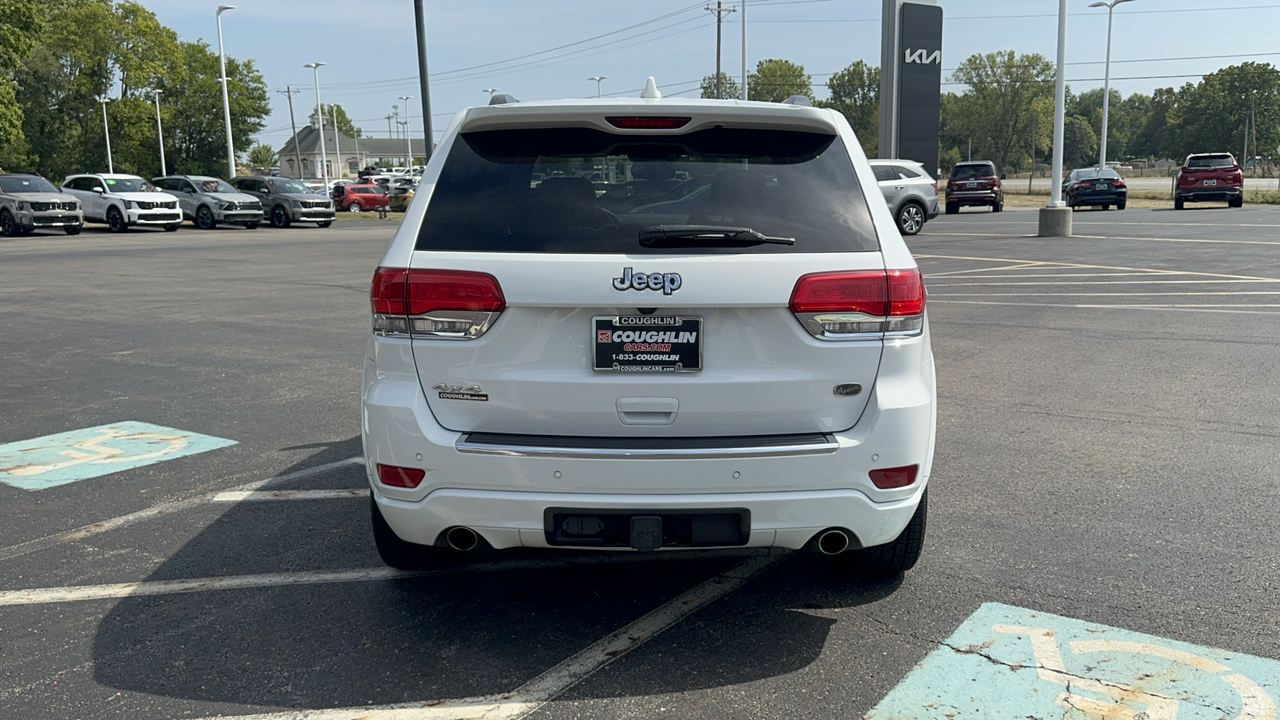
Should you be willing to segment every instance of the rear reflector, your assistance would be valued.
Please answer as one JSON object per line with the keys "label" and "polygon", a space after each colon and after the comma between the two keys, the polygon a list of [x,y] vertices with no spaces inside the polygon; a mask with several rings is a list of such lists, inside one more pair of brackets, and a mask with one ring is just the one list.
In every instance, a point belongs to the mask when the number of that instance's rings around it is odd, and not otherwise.
{"label": "rear reflector", "polygon": [[691,117],[607,117],[606,120],[615,127],[623,129],[675,129],[683,127],[691,121]]}
{"label": "rear reflector", "polygon": [[918,471],[918,465],[911,465],[902,467],[871,470],[869,475],[874,485],[880,489],[892,489],[910,486],[915,482]]}
{"label": "rear reflector", "polygon": [[380,482],[384,485],[412,489],[417,487],[425,477],[426,473],[425,469],[390,466],[378,464],[377,468]]}
{"label": "rear reflector", "polygon": [[505,299],[497,279],[486,273],[463,271],[379,268],[375,273],[371,289],[374,331],[386,335],[420,334],[426,336],[459,339],[472,339],[483,334],[505,307]]}

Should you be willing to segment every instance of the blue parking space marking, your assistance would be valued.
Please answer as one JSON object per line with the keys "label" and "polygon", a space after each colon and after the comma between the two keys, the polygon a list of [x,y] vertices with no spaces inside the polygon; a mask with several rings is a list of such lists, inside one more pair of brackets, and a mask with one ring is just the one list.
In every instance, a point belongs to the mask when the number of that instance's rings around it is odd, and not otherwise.
{"label": "blue parking space marking", "polygon": [[142,422],[126,421],[0,445],[0,482],[25,490],[40,490],[233,445],[236,441],[188,432]]}
{"label": "blue parking space marking", "polygon": [[887,720],[991,718],[1166,720],[1276,720],[1280,685],[1280,661],[1213,649],[1002,604],[987,603],[970,616],[943,645],[933,651],[864,718],[868,720]]}

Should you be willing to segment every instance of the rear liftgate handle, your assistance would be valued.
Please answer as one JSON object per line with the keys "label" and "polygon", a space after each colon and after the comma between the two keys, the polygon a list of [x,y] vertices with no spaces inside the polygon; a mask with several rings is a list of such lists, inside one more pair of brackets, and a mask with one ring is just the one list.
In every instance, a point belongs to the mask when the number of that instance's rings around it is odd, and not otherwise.
{"label": "rear liftgate handle", "polygon": [[660,426],[671,425],[674,421],[678,411],[679,403],[676,398],[650,398],[634,397],[632,398],[619,398],[616,402],[616,408],[621,422],[626,425]]}

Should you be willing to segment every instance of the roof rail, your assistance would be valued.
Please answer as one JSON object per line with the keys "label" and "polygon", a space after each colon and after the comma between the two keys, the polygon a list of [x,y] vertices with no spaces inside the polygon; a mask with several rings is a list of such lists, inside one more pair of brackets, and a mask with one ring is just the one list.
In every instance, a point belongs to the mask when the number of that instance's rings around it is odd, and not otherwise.
{"label": "roof rail", "polygon": [[812,103],[809,98],[803,95],[797,95],[793,95],[782,101],[782,104],[811,107]]}
{"label": "roof rail", "polygon": [[511,95],[503,93],[504,94],[496,94],[492,96],[488,104],[492,106],[496,105],[513,104],[520,102]]}

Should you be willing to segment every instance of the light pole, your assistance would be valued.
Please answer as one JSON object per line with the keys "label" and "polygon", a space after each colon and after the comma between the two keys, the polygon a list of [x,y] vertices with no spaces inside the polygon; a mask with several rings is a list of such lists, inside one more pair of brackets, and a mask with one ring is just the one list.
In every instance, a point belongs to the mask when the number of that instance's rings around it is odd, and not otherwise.
{"label": "light pole", "polygon": [[326,194],[328,194],[327,153],[324,135],[324,119],[318,80],[318,68],[327,64],[323,62],[314,62],[303,65],[304,68],[313,69],[313,74],[317,108],[316,112],[319,126],[322,156],[321,161],[321,177],[324,184]]}
{"label": "light pole", "polygon": [[595,81],[597,84],[597,98],[601,98],[601,84],[603,80],[609,79],[609,76],[597,76],[588,78],[588,81]]}
{"label": "light pole", "polygon": [[159,99],[160,95],[162,91],[158,90],[152,90],[156,109],[157,127],[160,159],[161,165],[161,176],[167,175],[166,164],[163,143],[163,138]]}
{"label": "light pole", "polygon": [[337,179],[341,179],[344,175],[343,162],[341,157],[340,142],[340,133],[336,119],[336,108],[332,103],[330,109],[332,124],[335,134],[335,153],[338,172]]}
{"label": "light pole", "polygon": [[411,171],[413,168],[413,159],[411,147],[410,132],[410,123],[411,113],[408,101],[413,98],[409,96],[399,96],[399,98],[404,104],[406,114],[404,122],[406,145],[406,149],[408,160],[406,167]]}
{"label": "light pole", "polygon": [[236,169],[232,133],[231,119],[229,107],[228,87],[226,73],[221,18],[222,13],[228,10],[233,10],[237,6],[220,5],[216,12],[219,50],[219,55],[224,113],[229,169],[229,178],[234,178],[236,174]]}
{"label": "light pole", "polygon": [[1106,164],[1109,117],[1110,64],[1111,58],[1112,28],[1114,9],[1116,5],[1133,0],[1115,0],[1105,1],[1101,0],[1088,6],[1091,8],[1104,7],[1108,8],[1108,25],[1104,89],[1103,108],[1099,169],[1105,169]]}
{"label": "light pole", "polygon": [[104,131],[106,146],[106,151],[108,163],[108,169],[109,173],[114,173],[110,142],[109,127],[107,119],[106,105],[110,98],[103,97],[98,99],[102,106],[103,111]]}
{"label": "light pole", "polygon": [[748,97],[747,47],[747,23],[746,12],[747,0],[741,0],[742,42],[741,41],[742,64],[742,100],[746,101]]}
{"label": "light pole", "polygon": [[1051,191],[1048,204],[1039,211],[1039,237],[1066,237],[1072,234],[1072,212],[1061,199],[1064,142],[1065,132],[1065,63],[1067,28],[1067,0],[1059,0],[1058,35],[1055,93],[1054,137],[1052,163]]}
{"label": "light pole", "polygon": [[489,93],[490,99],[491,101],[494,94],[500,91],[500,88],[486,88],[481,91],[484,92]]}
{"label": "light pole", "polygon": [[392,116],[394,124],[395,132],[398,132],[401,124],[399,117],[399,106],[393,104],[393,111]]}

